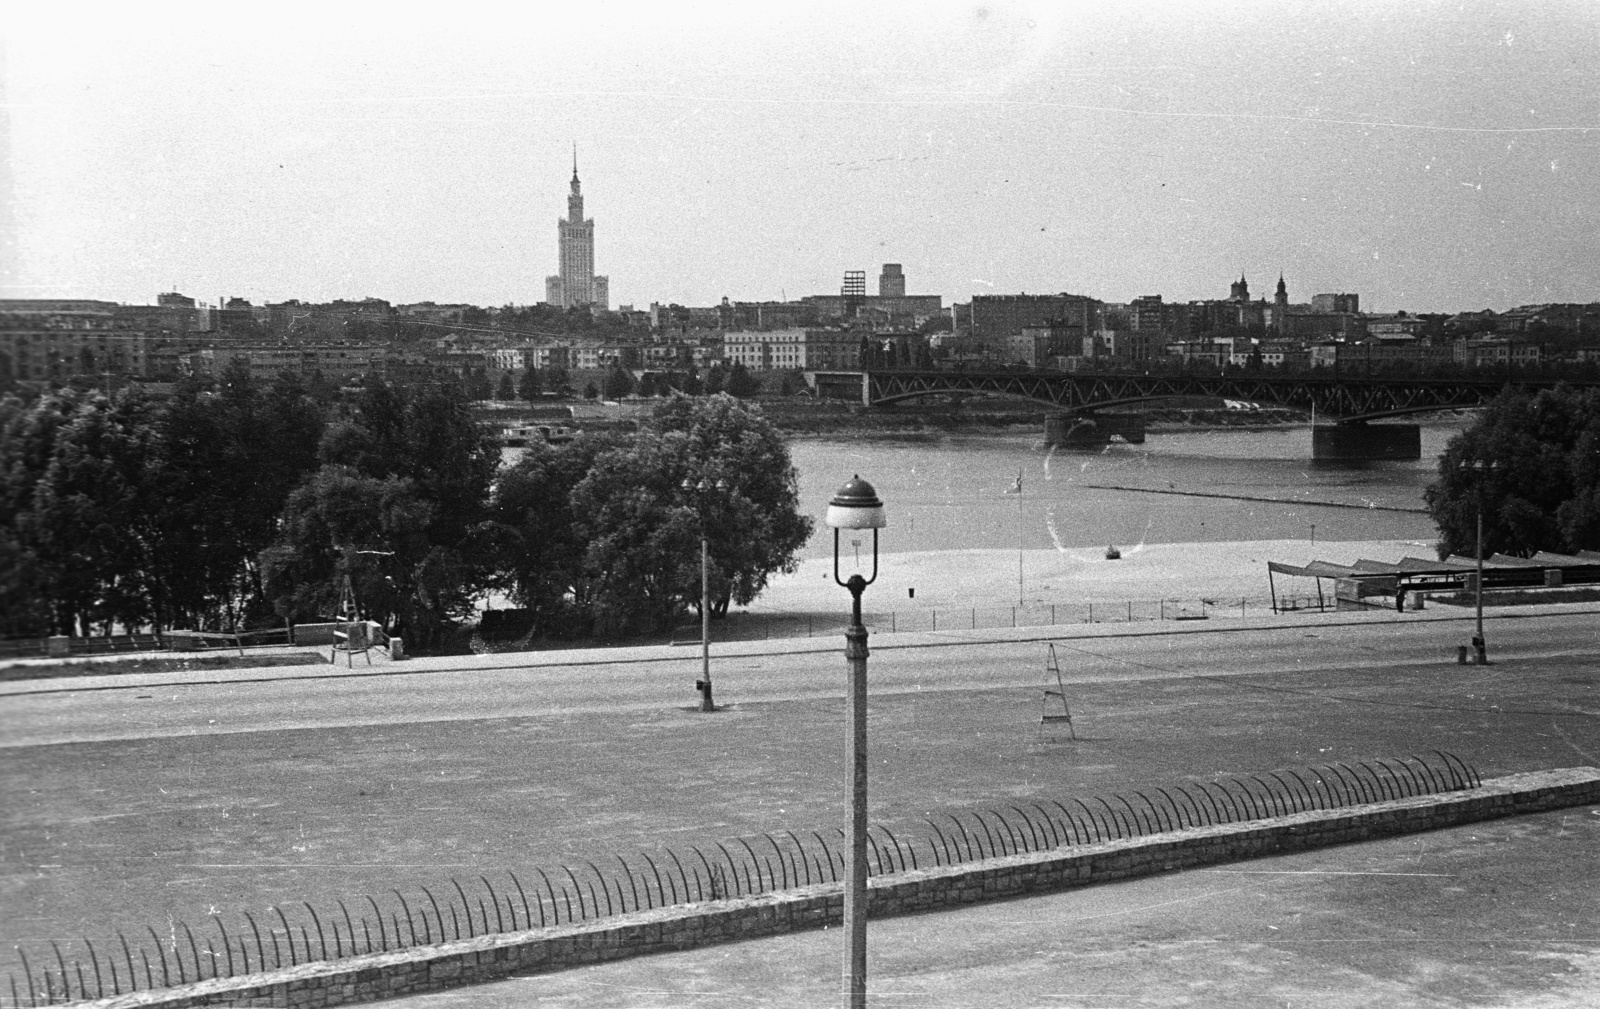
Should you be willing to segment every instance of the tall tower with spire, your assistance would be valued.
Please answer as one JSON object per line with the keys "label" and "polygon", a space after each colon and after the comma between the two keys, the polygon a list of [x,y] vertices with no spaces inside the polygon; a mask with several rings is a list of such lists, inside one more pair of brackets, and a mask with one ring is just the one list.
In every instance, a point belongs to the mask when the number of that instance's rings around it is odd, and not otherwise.
{"label": "tall tower with spire", "polygon": [[608,308],[609,294],[608,278],[594,274],[594,221],[584,217],[583,198],[578,174],[576,150],[574,146],[567,217],[558,221],[558,274],[546,277],[546,302],[553,306],[566,308],[583,305]]}
{"label": "tall tower with spire", "polygon": [[1273,330],[1281,336],[1287,329],[1288,306],[1288,296],[1286,283],[1281,272],[1275,292],[1273,314]]}

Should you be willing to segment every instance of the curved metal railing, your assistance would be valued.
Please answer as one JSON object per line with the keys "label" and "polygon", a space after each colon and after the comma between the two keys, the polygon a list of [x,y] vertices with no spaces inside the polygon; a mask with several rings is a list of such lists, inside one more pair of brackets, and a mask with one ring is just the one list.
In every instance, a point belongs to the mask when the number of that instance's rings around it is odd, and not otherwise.
{"label": "curved metal railing", "polygon": [[[828,832],[767,832],[698,846],[589,860],[551,870],[504,871],[435,885],[332,901],[272,906],[258,917],[247,910],[227,921],[216,913],[197,935],[187,923],[108,940],[48,943],[48,953],[16,947],[19,968],[8,975],[10,1005],[34,1007],[110,996],[485,935],[581,923],[636,911],[775,892],[845,879],[848,842],[841,828]],[[1032,801],[940,814],[920,837],[899,835],[880,823],[868,829],[868,862],[873,876],[1048,850],[1480,787],[1478,773],[1455,755],[1434,750],[1431,757],[1342,762],[1132,790],[1084,799]]]}

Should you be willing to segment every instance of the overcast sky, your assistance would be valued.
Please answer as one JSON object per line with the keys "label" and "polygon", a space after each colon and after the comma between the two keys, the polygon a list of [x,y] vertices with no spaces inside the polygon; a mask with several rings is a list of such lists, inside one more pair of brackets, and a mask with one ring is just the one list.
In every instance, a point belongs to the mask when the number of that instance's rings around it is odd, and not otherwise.
{"label": "overcast sky", "polygon": [[252,5],[38,4],[4,15],[3,292],[8,297],[90,297],[144,304],[173,287],[205,301],[232,294],[258,301],[373,297],[492,304],[537,302],[552,271],[574,143],[596,240],[596,271],[610,276],[612,304],[771,299],[837,291],[844,269],[866,269],[873,285],[882,262],[903,262],[911,294],[1079,292],[1114,302],[1157,292],[1174,301],[1223,296],[1241,271],[1268,298],[1281,269],[1297,302],[1319,292],[1356,291],[1368,310],[1447,311],[1600,298],[1600,5],[1594,2],[1440,3],[913,3],[855,0],[841,4],[527,4],[431,4],[423,14],[395,5]]}

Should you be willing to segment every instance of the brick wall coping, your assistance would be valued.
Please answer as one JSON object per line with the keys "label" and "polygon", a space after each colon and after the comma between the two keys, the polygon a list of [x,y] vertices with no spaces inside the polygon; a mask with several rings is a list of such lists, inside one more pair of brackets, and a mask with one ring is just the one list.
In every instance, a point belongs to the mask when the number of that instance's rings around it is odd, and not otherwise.
{"label": "brick wall coping", "polygon": [[[75,1003],[96,1009],[186,1009],[197,1006],[276,1007],[310,1009],[368,1001],[633,956],[791,932],[842,922],[843,883],[831,882],[758,895],[632,912],[577,924],[511,932],[334,960]],[[1600,802],[1600,768],[1578,767],[1515,774],[1483,781],[1479,788],[1245,821],[892,873],[869,879],[870,914],[875,917],[917,913],[1291,851],[1447,827],[1470,822]]]}

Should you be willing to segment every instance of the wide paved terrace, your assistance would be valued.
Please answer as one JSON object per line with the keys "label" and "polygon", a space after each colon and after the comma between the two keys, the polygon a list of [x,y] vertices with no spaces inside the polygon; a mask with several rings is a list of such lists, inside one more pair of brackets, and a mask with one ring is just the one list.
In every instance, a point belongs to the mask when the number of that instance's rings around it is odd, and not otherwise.
{"label": "wide paved terrace", "polygon": [[[5,944],[101,935],[303,900],[321,901],[493,872],[781,829],[826,828],[843,820],[843,662],[836,642],[802,640],[721,644],[713,654],[722,711],[706,717],[690,709],[699,657],[682,648],[507,655],[332,668],[306,667],[18,682],[3,686]],[[872,818],[900,830],[936,811],[1095,793],[1262,769],[1448,749],[1489,775],[1600,762],[1596,720],[1595,608],[1576,604],[1491,613],[1489,667],[1454,664],[1471,622],[1441,606],[1420,614],[1320,615],[1293,622],[1078,627],[878,636],[872,655]],[[1572,1005],[1593,982],[1597,931],[1594,874],[1579,871],[1592,846],[1592,812],[1586,809],[1516,820],[873,925],[876,1004],[990,1005]],[[833,1001],[839,940],[832,930],[507,982],[458,994],[476,1004],[814,1005]],[[1046,643],[1055,643],[1079,731],[1076,743],[1039,733]]]}

